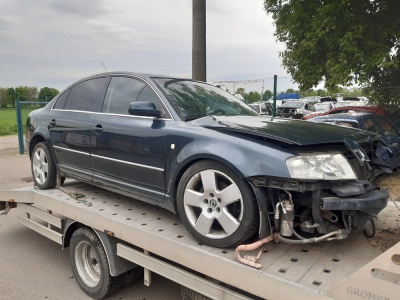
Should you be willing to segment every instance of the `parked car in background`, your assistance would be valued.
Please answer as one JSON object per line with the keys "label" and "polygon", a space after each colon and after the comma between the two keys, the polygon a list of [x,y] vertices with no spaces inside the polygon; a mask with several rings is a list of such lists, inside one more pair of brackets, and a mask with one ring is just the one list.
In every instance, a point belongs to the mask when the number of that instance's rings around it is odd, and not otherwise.
{"label": "parked car in background", "polygon": [[315,111],[305,116],[305,118],[309,119],[319,115],[324,112],[325,112],[334,108],[336,102],[319,102],[313,104],[314,106]]}
{"label": "parked car in background", "polygon": [[[280,106],[286,102],[290,101],[294,101],[292,100],[276,100],[276,108],[280,107]],[[273,98],[272,100],[270,99],[266,102],[271,104],[271,107],[273,107]]]}
{"label": "parked car in background", "polygon": [[339,102],[335,102],[335,108],[346,106],[365,106],[367,105],[363,102],[357,101],[359,102],[345,101],[337,101]]}
{"label": "parked car in background", "polygon": [[361,102],[365,103],[368,102],[368,98],[363,96],[356,96],[352,97],[348,96],[349,97],[343,97],[343,100],[341,101],[356,102]]}
{"label": "parked car in background", "polygon": [[381,135],[382,139],[392,152],[393,156],[388,153],[382,152],[383,161],[393,169],[400,166],[400,133],[397,127],[381,114],[368,112],[354,112],[352,113],[339,113],[316,117],[309,120],[310,121],[320,123],[322,122],[337,125],[350,127],[370,131]]}
{"label": "parked car in background", "polygon": [[305,102],[309,102],[314,103],[320,102],[321,97],[319,96],[309,96],[301,98],[301,101]]}
{"label": "parked car in background", "polygon": [[261,115],[271,115],[272,113],[272,104],[268,102],[254,102],[256,103],[252,103],[248,104],[252,109]]}
{"label": "parked car in background", "polygon": [[[317,116],[322,116],[327,115],[344,113],[365,112],[370,112],[377,113],[381,115],[385,115],[385,110],[379,107],[371,106],[351,106],[345,105],[347,106],[340,106],[336,107],[324,112],[322,112]],[[308,120],[312,118],[316,117],[316,115],[310,114],[303,118],[304,120]],[[343,102],[338,102],[334,104],[335,106]]]}
{"label": "parked car in background", "polygon": [[311,103],[300,101],[288,101],[281,105],[277,110],[277,111],[276,115],[279,116],[287,118],[301,119],[311,113],[315,111],[314,105]]}
{"label": "parked car in background", "polygon": [[[374,169],[381,169],[379,154],[382,148],[379,136],[371,132],[288,119],[263,117],[228,92],[209,84],[189,79],[124,72],[108,72],[87,77],[69,86],[44,107],[30,113],[26,123],[26,140],[34,183],[40,189],[51,188],[68,177],[123,194],[164,208],[179,215],[185,227],[199,242],[216,247],[230,247],[240,244],[258,233],[257,239],[276,234],[279,240],[289,243],[313,243],[318,241],[341,240],[347,237],[354,228],[361,228],[387,205],[388,192],[379,188],[370,179]],[[302,101],[296,109],[303,108]]]}
{"label": "parked car in background", "polygon": [[337,102],[337,98],[329,96],[325,96],[320,98],[320,102]]}

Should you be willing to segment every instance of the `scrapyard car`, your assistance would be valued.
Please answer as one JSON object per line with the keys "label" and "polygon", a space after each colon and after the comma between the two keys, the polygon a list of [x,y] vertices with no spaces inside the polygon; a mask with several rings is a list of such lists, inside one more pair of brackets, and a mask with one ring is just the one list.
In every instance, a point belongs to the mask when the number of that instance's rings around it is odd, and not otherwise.
{"label": "scrapyard car", "polygon": [[313,104],[311,103],[300,101],[287,101],[278,108],[276,114],[278,116],[289,118],[301,119],[311,113],[315,111]]}
{"label": "scrapyard car", "polygon": [[388,118],[377,113],[365,112],[355,112],[353,113],[344,113],[332,114],[316,117],[308,121],[312,122],[325,123],[343,126],[349,126],[355,128],[374,132],[380,135],[383,141],[390,150],[390,153],[381,148],[382,153],[381,157],[385,163],[389,165],[391,169],[394,169],[400,167],[400,139],[399,130],[392,124]]}
{"label": "scrapyard car", "polygon": [[116,72],[99,74],[74,83],[58,95],[45,107],[31,112],[27,120],[26,140],[29,151],[34,182],[39,189],[53,188],[59,175],[61,179],[68,177],[123,194],[167,209],[178,214],[188,231],[200,242],[217,247],[228,247],[242,243],[257,233],[259,238],[273,234],[283,241],[291,243],[304,243],[344,238],[355,228],[361,228],[387,205],[388,193],[373,184],[369,179],[374,168],[380,168],[380,161],[374,154],[381,145],[379,136],[373,133],[297,120],[262,117],[232,95],[212,85],[191,80],[141,74]]}

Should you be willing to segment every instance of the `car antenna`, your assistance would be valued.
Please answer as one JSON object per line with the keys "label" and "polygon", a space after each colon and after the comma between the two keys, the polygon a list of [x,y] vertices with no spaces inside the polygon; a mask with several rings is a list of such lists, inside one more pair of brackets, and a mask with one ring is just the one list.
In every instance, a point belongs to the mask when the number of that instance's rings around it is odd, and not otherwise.
{"label": "car antenna", "polygon": [[101,62],[103,66],[106,71],[107,73],[108,71],[103,62],[102,60]]}

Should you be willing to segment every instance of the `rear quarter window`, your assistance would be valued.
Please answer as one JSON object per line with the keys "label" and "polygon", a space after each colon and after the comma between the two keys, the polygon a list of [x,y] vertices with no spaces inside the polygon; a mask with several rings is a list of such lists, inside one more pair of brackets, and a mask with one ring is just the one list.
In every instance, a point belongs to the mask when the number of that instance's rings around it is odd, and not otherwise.
{"label": "rear quarter window", "polygon": [[68,89],[68,90],[61,94],[56,101],[55,105],[54,105],[53,109],[64,109],[66,101],[70,92],[70,89]]}

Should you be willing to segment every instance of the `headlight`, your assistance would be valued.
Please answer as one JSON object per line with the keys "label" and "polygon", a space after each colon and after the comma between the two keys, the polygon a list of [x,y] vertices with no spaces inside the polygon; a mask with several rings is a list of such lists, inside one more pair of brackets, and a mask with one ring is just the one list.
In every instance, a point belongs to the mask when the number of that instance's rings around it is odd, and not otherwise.
{"label": "headlight", "polygon": [[286,160],[286,162],[291,178],[298,179],[330,180],[357,179],[357,177],[347,159],[342,154],[323,154],[319,155],[304,155],[292,157]]}

